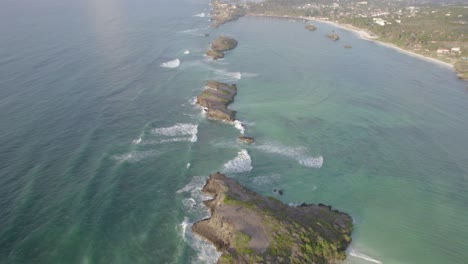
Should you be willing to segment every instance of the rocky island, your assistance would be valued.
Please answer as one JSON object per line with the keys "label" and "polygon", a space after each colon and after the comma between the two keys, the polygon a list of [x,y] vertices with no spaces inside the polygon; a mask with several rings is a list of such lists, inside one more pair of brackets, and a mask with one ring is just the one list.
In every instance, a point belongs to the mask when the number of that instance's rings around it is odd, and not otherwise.
{"label": "rocky island", "polygon": [[221,36],[212,41],[211,45],[211,49],[206,52],[206,55],[211,58],[215,60],[217,59],[224,58],[224,52],[233,49],[237,46],[238,42],[234,39],[226,36]]}
{"label": "rocky island", "polygon": [[334,41],[335,41],[339,40],[339,36],[335,33],[332,33],[325,36],[329,37],[328,38]]}
{"label": "rocky island", "polygon": [[232,85],[215,81],[207,81],[206,84],[205,89],[197,98],[196,103],[205,108],[208,118],[218,120],[231,122],[235,120],[235,114],[236,112],[227,108],[228,105],[233,102],[234,98],[237,93],[237,88],[235,84]]}
{"label": "rocky island", "polygon": [[307,24],[306,26],[305,24],[305,29],[306,29],[310,31],[315,31],[317,29],[315,25],[311,24]]}
{"label": "rocky island", "polygon": [[289,206],[271,197],[265,198],[249,190],[222,174],[216,173],[210,175],[201,192],[211,195],[213,199],[205,201],[205,205],[211,210],[211,217],[197,222],[192,226],[193,232],[202,236],[211,241],[222,254],[217,263],[338,263],[344,260],[346,256],[345,251],[351,241],[352,221],[350,216],[324,205],[303,204],[299,206]]}

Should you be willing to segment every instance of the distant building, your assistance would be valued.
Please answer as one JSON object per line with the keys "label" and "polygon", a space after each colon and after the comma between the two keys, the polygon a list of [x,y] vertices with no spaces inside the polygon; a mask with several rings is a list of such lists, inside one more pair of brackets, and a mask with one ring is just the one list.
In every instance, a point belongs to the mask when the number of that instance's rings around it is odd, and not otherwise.
{"label": "distant building", "polygon": [[459,47],[455,47],[451,48],[451,50],[452,53],[460,54],[461,52],[461,48]]}
{"label": "distant building", "polygon": [[381,26],[385,26],[386,22],[386,21],[381,18],[373,18],[374,23],[375,23]]}
{"label": "distant building", "polygon": [[444,48],[438,48],[437,50],[437,54],[448,54],[450,53],[450,49]]}

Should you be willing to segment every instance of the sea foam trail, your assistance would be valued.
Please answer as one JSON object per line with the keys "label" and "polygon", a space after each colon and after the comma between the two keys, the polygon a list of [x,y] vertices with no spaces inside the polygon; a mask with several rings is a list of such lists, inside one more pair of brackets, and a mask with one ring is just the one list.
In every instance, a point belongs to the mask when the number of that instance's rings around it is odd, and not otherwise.
{"label": "sea foam trail", "polygon": [[226,81],[224,82],[231,81],[236,81],[242,79],[242,73],[240,72],[229,72],[225,70],[214,70],[214,71],[216,75],[216,79],[219,81]]}
{"label": "sea foam trail", "polygon": [[324,160],[322,156],[314,157],[306,154],[308,149],[304,147],[288,147],[275,144],[266,144],[264,145],[258,145],[257,148],[265,152],[269,153],[276,154],[290,158],[296,160],[300,164],[307,167],[316,168],[321,168]]}
{"label": "sea foam trail", "polygon": [[365,260],[369,262],[380,264],[382,264],[382,262],[373,258],[369,256],[359,252],[353,249],[352,249],[349,254],[350,256],[358,258]]}
{"label": "sea foam trail", "polygon": [[120,155],[116,155],[112,157],[119,162],[128,162],[132,163],[140,161],[147,158],[159,156],[159,152],[151,150],[147,151],[134,151]]}
{"label": "sea foam trail", "polygon": [[202,12],[203,13],[200,13],[193,16],[195,17],[199,17],[203,18],[206,17],[206,14]]}
{"label": "sea foam trail", "polygon": [[201,190],[206,182],[207,176],[196,176],[184,187],[177,191],[177,193],[186,195],[190,196],[182,200],[182,203],[187,213],[187,215],[179,226],[182,238],[188,245],[198,252],[196,258],[192,260],[192,263],[216,263],[221,255],[212,244],[199,236],[192,233],[191,227],[194,222],[209,217],[210,213],[207,207],[202,202],[213,197],[202,194]]}
{"label": "sea foam trail", "polygon": [[221,170],[225,173],[239,173],[251,171],[253,167],[252,166],[252,161],[250,156],[247,151],[248,150],[242,149],[235,158],[229,161],[223,165],[223,170]]}
{"label": "sea foam trail", "polygon": [[[170,142],[185,141],[188,139],[192,142],[197,142],[198,124],[184,123],[177,123],[176,125],[169,127],[156,128],[151,130],[152,133],[155,134],[163,136],[171,137],[175,137],[177,138],[165,139],[161,140],[158,142],[165,143]],[[191,136],[189,137],[186,136]]]}
{"label": "sea foam trail", "polygon": [[161,65],[160,63],[160,67],[167,68],[175,68],[179,66],[180,65],[180,61],[179,59],[176,59],[174,60],[162,63]]}

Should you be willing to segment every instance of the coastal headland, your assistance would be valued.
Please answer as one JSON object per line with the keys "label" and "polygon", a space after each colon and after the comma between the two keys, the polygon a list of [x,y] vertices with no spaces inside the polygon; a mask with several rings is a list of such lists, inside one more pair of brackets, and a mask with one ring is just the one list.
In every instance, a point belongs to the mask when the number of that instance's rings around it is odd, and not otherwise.
{"label": "coastal headland", "polygon": [[347,257],[345,251],[351,242],[352,218],[347,214],[333,209],[325,205],[303,204],[299,206],[289,206],[272,197],[264,197],[240,185],[232,179],[220,173],[211,174],[201,192],[211,195],[213,199],[204,202],[211,212],[211,217],[197,222],[192,227],[192,231],[211,241],[222,254],[217,263],[339,263]]}
{"label": "coastal headland", "polygon": [[216,0],[212,0],[211,3],[212,10],[211,11],[211,27],[216,28],[225,23],[229,21],[233,21],[245,15],[246,11],[244,7],[240,4],[236,2],[231,3],[230,1]]}
{"label": "coastal headland", "polygon": [[[390,40],[386,38],[381,38],[376,34],[367,29],[353,25],[348,21],[339,21],[326,16],[311,16],[298,15],[291,11],[291,6],[287,6],[287,8],[281,11],[282,15],[277,14],[278,12],[264,8],[264,12],[259,12],[258,7],[255,3],[245,4],[233,1],[221,0],[212,0],[212,27],[218,27],[227,22],[235,20],[243,16],[270,17],[277,18],[294,19],[308,21],[317,21],[330,24],[336,27],[352,31],[362,38],[409,55],[448,67],[455,71],[460,79],[468,79],[468,60],[464,56],[465,60],[455,59],[451,57],[439,57],[440,53],[431,52],[427,49],[423,49],[411,46],[407,46],[394,43]],[[309,30],[313,31],[313,27],[305,27]],[[256,6],[253,11],[252,5]]]}

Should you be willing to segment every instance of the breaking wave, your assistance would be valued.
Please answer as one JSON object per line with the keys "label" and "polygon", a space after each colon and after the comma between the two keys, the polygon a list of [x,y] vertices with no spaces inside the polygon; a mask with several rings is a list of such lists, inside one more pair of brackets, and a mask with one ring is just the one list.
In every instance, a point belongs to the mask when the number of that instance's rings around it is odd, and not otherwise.
{"label": "breaking wave", "polygon": [[180,61],[179,59],[176,59],[174,60],[162,63],[161,65],[160,63],[160,67],[167,68],[175,68],[179,66],[180,65]]}
{"label": "breaking wave", "polygon": [[245,128],[242,122],[238,120],[236,120],[232,123],[234,123],[235,128],[239,130],[242,135],[244,135],[245,131]]}
{"label": "breaking wave", "polygon": [[142,140],[141,136],[140,138],[136,139],[132,141],[132,144],[140,144]]}
{"label": "breaking wave", "polygon": [[221,170],[225,173],[239,173],[251,171],[253,167],[252,166],[252,161],[250,156],[247,151],[248,150],[242,149],[235,158],[229,161],[223,165],[223,170]]}
{"label": "breaking wave", "polygon": [[161,143],[174,142],[183,141],[187,141],[187,139],[192,142],[197,142],[198,124],[184,123],[178,123],[171,127],[165,127],[152,129],[151,132],[158,135],[170,137],[175,137],[170,139],[165,139],[158,141]]}
{"label": "breaking wave", "polygon": [[377,263],[378,264],[382,264],[382,262],[371,257],[355,250],[353,249],[352,249],[349,254],[350,256],[358,258],[365,260],[369,262]]}
{"label": "breaking wave", "polygon": [[321,168],[324,160],[322,156],[314,157],[307,154],[307,149],[304,147],[289,147],[273,144],[266,144],[264,145],[260,145],[256,147],[263,151],[268,153],[277,154],[283,156],[288,157],[295,160],[300,164],[307,167],[317,168]]}
{"label": "breaking wave", "polygon": [[216,263],[221,255],[212,244],[199,236],[192,233],[191,227],[195,221],[209,217],[210,215],[208,208],[203,203],[204,200],[211,199],[212,197],[202,194],[201,190],[206,181],[207,177],[203,176],[196,176],[188,184],[176,192],[189,196],[182,200],[182,202],[188,216],[185,217],[183,221],[179,226],[182,238],[188,245],[198,252],[196,258],[192,259],[192,263]]}
{"label": "breaking wave", "polygon": [[191,259],[193,264],[213,264],[217,262],[221,255],[212,244],[197,235],[193,234],[191,230],[192,222],[191,224],[186,216],[184,220],[180,225],[180,228],[182,235],[184,241],[192,248],[197,251],[197,255],[195,259]]}
{"label": "breaking wave", "polygon": [[189,50],[185,50],[184,53],[186,55],[190,54],[190,51]]}

